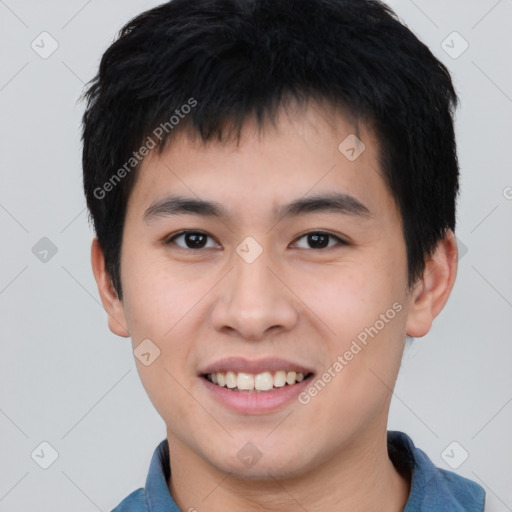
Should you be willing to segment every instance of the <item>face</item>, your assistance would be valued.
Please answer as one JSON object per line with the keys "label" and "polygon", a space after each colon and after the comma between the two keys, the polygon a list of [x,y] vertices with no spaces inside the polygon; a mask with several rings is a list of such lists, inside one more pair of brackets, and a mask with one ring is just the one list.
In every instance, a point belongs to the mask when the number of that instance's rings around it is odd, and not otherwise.
{"label": "face", "polygon": [[145,159],[127,207],[121,258],[121,278],[124,296],[110,329],[122,335],[131,335],[134,351],[144,340],[145,364],[136,358],[139,374],[149,397],[166,424],[171,452],[195,460],[198,464],[251,479],[300,475],[332,460],[344,450],[365,445],[385,430],[390,398],[400,364],[406,332],[411,328],[414,293],[408,293],[406,250],[399,213],[379,171],[377,141],[367,127],[357,133],[365,147],[354,145],[354,126],[339,116],[333,125],[319,108],[281,110],[275,127],[269,125],[259,134],[254,121],[246,121],[240,142],[202,144],[181,134],[161,156],[153,154]]}

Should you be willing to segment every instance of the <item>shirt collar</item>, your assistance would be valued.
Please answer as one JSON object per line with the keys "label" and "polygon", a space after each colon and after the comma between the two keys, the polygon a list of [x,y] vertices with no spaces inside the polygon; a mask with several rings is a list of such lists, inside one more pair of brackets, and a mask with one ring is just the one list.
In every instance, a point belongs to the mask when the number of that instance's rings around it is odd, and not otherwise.
{"label": "shirt collar", "polygon": [[167,484],[170,474],[170,461],[168,443],[167,439],[163,439],[157,447],[152,457],[145,487],[145,495],[148,512],[160,512],[164,511],[173,512],[180,512],[180,510],[171,496]]}

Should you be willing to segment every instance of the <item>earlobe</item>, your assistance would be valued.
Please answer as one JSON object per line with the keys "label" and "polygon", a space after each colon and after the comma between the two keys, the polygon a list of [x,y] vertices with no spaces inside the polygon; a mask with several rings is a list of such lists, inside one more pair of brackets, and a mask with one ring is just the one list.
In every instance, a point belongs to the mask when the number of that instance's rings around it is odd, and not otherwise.
{"label": "earlobe", "polygon": [[91,251],[91,263],[93,272],[103,306],[108,316],[108,324],[111,331],[115,334],[122,337],[129,337],[129,330],[127,326],[123,305],[119,299],[117,294],[106,271],[104,256],[103,252],[96,237],[92,240]]}
{"label": "earlobe", "polygon": [[456,239],[453,231],[447,229],[445,237],[439,243],[434,254],[427,262],[422,278],[418,280],[411,293],[411,303],[406,330],[407,334],[413,337],[422,337],[430,331],[434,318],[442,311],[452,291],[456,276],[458,263],[458,252]]}

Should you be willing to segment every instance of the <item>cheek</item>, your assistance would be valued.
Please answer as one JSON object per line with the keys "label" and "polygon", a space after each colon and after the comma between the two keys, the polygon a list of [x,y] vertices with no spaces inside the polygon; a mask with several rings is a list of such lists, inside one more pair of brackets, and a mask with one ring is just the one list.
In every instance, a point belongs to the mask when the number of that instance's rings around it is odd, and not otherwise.
{"label": "cheek", "polygon": [[147,261],[141,259],[139,264],[134,258],[125,268],[124,297],[125,316],[130,330],[134,351],[143,340],[150,339],[158,348],[160,354],[147,366],[135,358],[139,376],[148,396],[155,408],[168,424],[175,422],[176,411],[180,411],[179,416],[182,420],[192,413],[182,405],[188,403],[190,398],[183,390],[183,386],[190,389],[190,373],[187,365],[191,364],[195,343],[189,331],[194,308],[206,291],[204,282],[187,280],[183,274],[175,270],[171,271],[165,263]]}
{"label": "cheek", "polygon": [[123,274],[124,307],[127,321],[135,343],[146,337],[164,341],[172,336],[173,329],[194,307],[205,293],[204,284],[200,279],[191,279],[180,268],[172,267],[163,258],[151,258],[138,257],[134,254],[131,258],[127,259]]}
{"label": "cheek", "polygon": [[124,287],[124,305],[126,320],[130,330],[134,350],[144,339],[149,339],[158,347],[160,354],[154,365],[160,370],[157,374],[137,362],[141,378],[147,390],[150,386],[155,394],[159,394],[159,381],[166,382],[173,387],[177,385],[171,376],[176,376],[180,382],[189,377],[197,340],[198,317],[204,318],[205,313],[203,300],[212,284],[200,276],[193,278],[190,273],[171,265],[160,257],[153,260],[133,257],[130,264],[126,264]]}
{"label": "cheek", "polygon": [[357,335],[359,331],[372,324],[400,297],[399,287],[390,277],[389,269],[385,272],[381,262],[377,264],[360,260],[319,269],[309,281],[306,286],[301,286],[305,304],[309,305],[325,321],[340,340]]}
{"label": "cheek", "polygon": [[406,313],[405,281],[397,280],[390,268],[391,262],[383,262],[384,258],[378,258],[373,262],[360,261],[336,272],[331,271],[329,280],[321,278],[316,281],[322,283],[315,293],[310,293],[304,301],[310,301],[311,307],[328,327],[330,332],[324,340],[324,349],[330,355],[325,367],[337,376],[331,380],[337,382],[332,387],[344,392],[351,396],[360,398],[371,393],[375,385],[386,388],[378,378],[390,385],[394,381],[399,368],[405,335]]}

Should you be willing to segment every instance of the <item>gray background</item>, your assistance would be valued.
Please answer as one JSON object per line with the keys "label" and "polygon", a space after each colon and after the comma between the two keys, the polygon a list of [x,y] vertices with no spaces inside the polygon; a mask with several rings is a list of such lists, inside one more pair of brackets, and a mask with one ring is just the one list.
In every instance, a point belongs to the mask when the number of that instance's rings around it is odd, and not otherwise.
{"label": "gray background", "polygon": [[[165,436],[165,426],[148,399],[138,377],[129,341],[109,333],[88,259],[92,232],[88,225],[81,183],[81,150],[78,130],[84,104],[76,103],[85,83],[95,74],[100,57],[124,23],[138,13],[161,3],[147,0],[71,1],[0,0],[0,96],[1,121],[0,231],[1,237],[0,302],[2,353],[0,360],[0,511],[109,511],[130,492],[143,485],[153,449]],[[392,403],[389,428],[406,431],[440,468],[451,469],[480,483],[487,490],[487,511],[512,511],[512,374],[511,370],[512,286],[511,258],[512,184],[511,159],[512,107],[511,54],[512,0],[448,1],[396,0],[389,2],[403,20],[451,70],[463,106],[457,111],[456,126],[462,176],[457,235],[461,243],[460,267],[453,295],[429,334],[408,344]],[[40,33],[46,30],[58,44],[58,49],[45,60],[31,48],[32,41],[51,50],[51,41]],[[39,457],[42,441],[50,444],[59,456],[47,470],[38,465],[51,462],[49,448]],[[45,236],[58,250],[44,255]]]}

